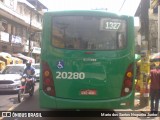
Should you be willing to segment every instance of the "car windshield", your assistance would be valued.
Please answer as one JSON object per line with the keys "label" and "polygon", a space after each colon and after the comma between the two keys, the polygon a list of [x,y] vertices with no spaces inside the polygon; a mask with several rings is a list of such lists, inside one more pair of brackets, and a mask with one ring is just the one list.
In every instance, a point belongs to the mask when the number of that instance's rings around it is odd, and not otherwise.
{"label": "car windshield", "polygon": [[19,74],[23,72],[24,70],[24,66],[7,66],[2,72],[2,74]]}

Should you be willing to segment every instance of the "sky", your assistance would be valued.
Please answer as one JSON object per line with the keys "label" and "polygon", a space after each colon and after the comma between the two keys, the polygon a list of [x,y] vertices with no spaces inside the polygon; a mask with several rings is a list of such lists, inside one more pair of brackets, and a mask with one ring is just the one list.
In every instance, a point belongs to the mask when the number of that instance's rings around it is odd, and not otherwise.
{"label": "sky", "polygon": [[116,12],[114,13],[129,15],[134,16],[135,13],[138,7],[141,0],[38,0],[40,1],[49,8],[49,11],[53,11],[66,10],[83,10],[100,9],[107,9],[107,11],[112,12]]}

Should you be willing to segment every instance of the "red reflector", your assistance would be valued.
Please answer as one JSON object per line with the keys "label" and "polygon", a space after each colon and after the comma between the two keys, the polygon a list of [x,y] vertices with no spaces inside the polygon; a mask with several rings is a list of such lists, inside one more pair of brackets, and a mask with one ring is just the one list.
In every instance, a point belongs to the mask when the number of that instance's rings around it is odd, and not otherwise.
{"label": "red reflector", "polygon": [[82,95],[97,95],[97,91],[95,90],[81,90],[80,93]]}
{"label": "red reflector", "polygon": [[94,54],[94,52],[85,52],[85,54]]}
{"label": "red reflector", "polygon": [[125,80],[125,85],[127,86],[131,86],[131,80]]}
{"label": "red reflector", "polygon": [[45,79],[45,83],[46,85],[50,85],[51,83],[50,79]]}

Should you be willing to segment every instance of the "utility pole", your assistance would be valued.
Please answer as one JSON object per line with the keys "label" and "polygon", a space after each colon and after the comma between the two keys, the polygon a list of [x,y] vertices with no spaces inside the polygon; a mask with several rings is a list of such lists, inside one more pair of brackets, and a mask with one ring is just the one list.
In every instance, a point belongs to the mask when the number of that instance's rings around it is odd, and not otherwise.
{"label": "utility pole", "polygon": [[157,52],[160,52],[160,0],[158,0],[158,35],[157,48]]}
{"label": "utility pole", "polygon": [[143,54],[141,58],[140,71],[140,106],[143,107],[147,106],[149,103],[149,98],[148,81],[148,75],[150,72],[150,65],[149,60],[150,48],[149,31],[149,14],[148,16],[149,2],[151,1],[147,0],[141,0],[141,12],[140,14],[141,26],[142,44],[141,51]]}
{"label": "utility pole", "polygon": [[148,13],[149,5],[149,0],[141,0],[141,12],[140,16],[141,24],[141,35],[143,36],[142,39],[143,37],[142,41],[143,41],[147,44],[149,45],[143,46],[145,47],[141,49],[144,49],[142,50],[149,51],[150,48],[149,43],[150,45],[149,36],[149,17]]}
{"label": "utility pole", "polygon": [[29,33],[29,42],[28,55],[30,58],[31,54],[31,38],[32,34],[31,36],[32,23],[32,9],[30,12],[30,20]]}

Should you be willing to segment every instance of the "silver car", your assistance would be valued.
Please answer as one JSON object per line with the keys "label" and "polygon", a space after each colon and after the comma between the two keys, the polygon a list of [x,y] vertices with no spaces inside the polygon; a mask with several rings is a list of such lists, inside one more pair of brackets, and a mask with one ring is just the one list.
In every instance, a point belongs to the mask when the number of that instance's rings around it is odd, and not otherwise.
{"label": "silver car", "polygon": [[40,79],[40,63],[36,63],[31,65],[35,68],[35,73],[36,81],[39,81]]}
{"label": "silver car", "polygon": [[0,78],[0,91],[17,91],[18,89],[21,84],[20,78],[21,80],[21,75],[23,72],[25,68],[25,64],[17,64],[13,65],[13,64],[11,65],[7,65],[5,69],[1,71]]}

